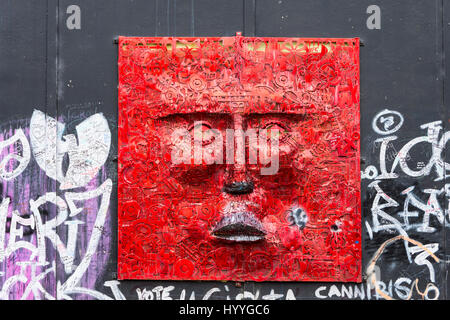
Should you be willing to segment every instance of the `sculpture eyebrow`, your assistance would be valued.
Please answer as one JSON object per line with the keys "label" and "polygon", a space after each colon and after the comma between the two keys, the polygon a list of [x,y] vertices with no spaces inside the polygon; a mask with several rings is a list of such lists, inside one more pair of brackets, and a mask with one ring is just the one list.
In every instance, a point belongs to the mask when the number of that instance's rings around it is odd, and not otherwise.
{"label": "sculpture eyebrow", "polygon": [[[188,112],[184,113],[180,112],[175,112],[170,114],[169,114],[156,118],[159,120],[169,120],[170,118],[177,117],[200,116],[209,116],[213,117],[218,116],[224,117],[227,116],[231,116],[231,114],[227,112]],[[303,113],[275,112],[269,112],[259,113],[255,112],[253,113],[249,113],[244,115],[245,118],[250,117],[258,117],[260,118],[264,116],[277,116],[288,117],[303,118],[303,119],[307,117],[307,114]]]}
{"label": "sculpture eyebrow", "polygon": [[188,112],[184,113],[180,112],[173,112],[175,113],[168,114],[161,117],[158,117],[157,120],[171,120],[171,118],[178,117],[198,116],[203,116],[208,117],[206,116],[215,117],[219,116],[223,117],[232,115],[230,113],[222,112],[224,113],[214,112]]}
{"label": "sculpture eyebrow", "polygon": [[257,113],[249,114],[248,116],[252,118],[262,119],[266,116],[273,117],[279,117],[291,119],[299,121],[305,121],[307,118],[307,114],[301,113],[303,114],[297,113],[288,113],[278,112],[274,112],[272,113]]}
{"label": "sculpture eyebrow", "polygon": [[280,112],[276,111],[278,112],[273,112],[255,113],[251,113],[247,115],[250,116],[263,116],[267,115],[272,116],[305,116],[305,114],[301,113],[294,113],[284,112]]}

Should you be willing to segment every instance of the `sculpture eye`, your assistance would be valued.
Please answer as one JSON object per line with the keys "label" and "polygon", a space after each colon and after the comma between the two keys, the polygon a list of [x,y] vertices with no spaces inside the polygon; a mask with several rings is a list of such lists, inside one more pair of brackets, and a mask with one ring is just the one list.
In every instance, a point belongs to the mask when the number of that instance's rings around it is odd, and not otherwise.
{"label": "sculpture eye", "polygon": [[[262,129],[268,130],[267,131],[267,136],[268,140],[275,139],[277,136],[279,141],[283,141],[288,138],[289,132],[289,128],[285,125],[279,122],[275,122],[273,121],[264,125]],[[279,130],[276,134],[275,130]]]}
{"label": "sculpture eye", "polygon": [[215,138],[214,131],[210,129],[213,127],[207,122],[205,121],[195,121],[194,124],[189,127],[189,131],[191,134],[193,142],[194,141],[202,141],[202,146],[208,145],[214,142]]}

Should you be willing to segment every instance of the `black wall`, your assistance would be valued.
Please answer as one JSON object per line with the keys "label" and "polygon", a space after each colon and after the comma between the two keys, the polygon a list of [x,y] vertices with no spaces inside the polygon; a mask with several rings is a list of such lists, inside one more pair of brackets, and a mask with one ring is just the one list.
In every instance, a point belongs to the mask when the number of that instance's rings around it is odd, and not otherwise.
{"label": "black wall", "polygon": [[[112,133],[112,144],[106,170],[114,185],[110,208],[111,241],[105,251],[109,262],[106,267],[89,271],[96,279],[95,290],[114,297],[104,282],[116,279],[117,239],[117,172],[117,84],[117,46],[113,40],[119,36],[233,36],[240,30],[244,36],[285,37],[360,37],[365,45],[361,49],[361,171],[370,166],[380,167],[380,144],[374,141],[385,136],[376,133],[372,127],[373,118],[384,109],[396,110],[404,117],[403,126],[394,134],[398,137],[390,146],[393,158],[408,141],[427,134],[419,125],[441,120],[444,127],[440,133],[449,131],[449,83],[446,79],[450,64],[450,2],[443,0],[301,0],[223,0],[52,0],[42,1],[20,0],[1,0],[0,5],[0,124],[5,131],[19,119],[29,119],[35,108],[67,120],[69,130],[82,118],[101,111],[107,119]],[[260,298],[271,293],[282,299],[293,296],[297,299],[340,298],[342,283],[236,283],[183,281],[120,281],[119,289],[127,299],[137,299],[145,288],[157,298],[155,286],[163,286],[170,291],[170,297],[178,299],[184,290],[186,300],[195,292],[195,299],[200,299],[212,288],[218,288],[211,297],[219,299],[256,296]],[[409,288],[416,279],[422,292],[431,281],[428,265],[414,259],[420,252],[412,255],[412,261],[408,261],[403,241],[398,241],[386,248],[377,264],[380,268],[381,278],[393,298],[401,298],[398,279],[406,278],[411,281],[401,283]],[[434,282],[439,292],[439,299],[446,299],[450,293],[446,282],[448,266],[448,212],[444,212],[445,220],[442,224],[433,214],[430,219],[436,231],[428,233],[404,227],[408,237],[424,244],[438,244],[438,262],[428,257],[435,274]],[[379,187],[399,203],[398,208],[391,208],[389,212],[399,220],[398,212],[403,209],[405,197],[401,192],[411,186],[423,203],[429,198],[423,190],[444,188],[449,179],[436,180],[436,172],[414,178],[397,168],[398,178],[380,180]],[[373,228],[375,189],[368,185],[376,179],[362,179],[363,270],[384,242],[400,233],[393,231],[370,232],[367,228]],[[412,167],[418,162],[428,163],[432,155],[431,144],[423,143],[410,152]],[[66,8],[77,4],[81,10],[81,29],[68,29]],[[365,10],[371,5],[378,5],[381,10],[381,29],[368,29],[366,22],[370,15]],[[444,192],[437,197],[442,209],[448,208],[449,196]],[[363,283],[363,291],[371,293],[370,299],[380,298]],[[440,156],[450,162],[446,145]],[[416,222],[421,222],[424,212],[410,206],[420,213]],[[346,287],[361,288],[360,284],[347,284]],[[421,295],[414,291],[413,299],[421,299]],[[390,169],[393,161],[386,161]]]}

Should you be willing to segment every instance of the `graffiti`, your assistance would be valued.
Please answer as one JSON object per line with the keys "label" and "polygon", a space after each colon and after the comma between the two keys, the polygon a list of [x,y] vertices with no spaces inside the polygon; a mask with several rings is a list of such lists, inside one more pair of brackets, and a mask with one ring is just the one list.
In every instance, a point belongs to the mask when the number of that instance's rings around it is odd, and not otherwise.
{"label": "graffiti", "polygon": [[[379,295],[385,299],[389,300],[393,299],[391,295],[387,294],[380,288],[374,275],[374,268],[379,258],[384,251],[386,247],[398,240],[402,239],[403,240],[414,245],[412,252],[416,253],[421,252],[414,261],[419,265],[426,265],[428,268],[430,273],[429,278],[431,282],[427,284],[424,292],[420,292],[418,288],[418,279],[415,280],[413,285],[424,300],[425,296],[428,300],[430,291],[434,292],[433,299],[437,299],[439,296],[439,290],[435,284],[434,285],[435,279],[434,270],[431,262],[425,259],[429,256],[435,260],[435,262],[441,261],[434,254],[438,249],[436,245],[424,245],[417,241],[404,236],[400,235],[386,241],[377,251],[369,263],[366,272],[368,276],[368,281],[370,281]],[[410,289],[410,294],[404,300],[410,300],[413,292],[412,286]]]}
{"label": "graffiti", "polygon": [[[2,153],[3,158],[0,164],[0,175],[3,180],[9,182],[23,174],[31,159],[31,151],[38,166],[47,177],[60,183],[58,190],[68,190],[62,192],[56,191],[43,192],[38,197],[28,199],[28,212],[20,212],[13,207],[19,199],[12,199],[13,193],[2,198],[0,206],[0,263],[6,271],[2,272],[0,279],[0,299],[72,299],[71,295],[80,294],[99,299],[111,299],[107,296],[93,289],[80,286],[81,281],[93,259],[104,231],[106,218],[108,213],[113,181],[108,178],[97,184],[100,177],[96,178],[109,153],[111,136],[108,124],[102,114],[98,113],[89,117],[76,126],[77,136],[70,134],[63,136],[65,124],[35,109],[30,121],[29,137],[31,145],[22,129],[16,130],[14,135],[0,142],[0,149],[10,146],[8,154]],[[105,286],[110,288],[115,298],[123,298],[116,282],[106,282]],[[79,248],[81,227],[88,236],[85,248]],[[63,173],[63,161],[67,153],[68,159],[67,172]],[[58,265],[62,266],[63,275],[56,278]],[[19,164],[14,167],[10,160],[16,160]],[[44,283],[54,283],[48,288],[44,288]],[[83,188],[83,190],[69,191],[75,188]],[[43,179],[42,186],[48,181]]]}
{"label": "graffiti", "polygon": [[[438,264],[440,260],[435,254],[438,249],[437,245],[433,244],[425,245],[417,241],[402,235],[399,235],[384,242],[378,249],[369,262],[366,269],[367,282],[359,285],[341,285],[340,289],[335,285],[318,287],[315,291],[315,296],[320,299],[339,298],[369,300],[373,298],[377,300],[381,299],[392,300],[396,298],[403,300],[411,300],[414,294],[424,300],[437,300],[440,295],[440,291],[435,282],[435,271],[431,261],[427,260],[428,256]],[[377,263],[383,253],[388,246],[400,240],[415,245],[409,249],[412,254],[419,253],[413,261],[420,266],[426,266],[429,272],[428,277],[429,281],[423,290],[419,288],[419,278],[413,280],[406,277],[400,277],[394,281],[391,279],[386,283],[379,279],[379,272],[376,272],[378,268]]]}
{"label": "graffiti", "polygon": [[174,286],[156,286],[150,289],[148,288],[137,288],[136,292],[138,300],[207,300],[220,298],[226,300],[296,300],[295,295],[292,289],[276,292],[273,288],[266,292],[262,293],[261,290],[251,291],[245,290],[242,292],[235,294],[230,293],[230,286],[226,284],[220,286],[212,287],[202,294],[200,294],[194,290],[188,291],[184,287],[178,295],[174,294],[176,287]]}
{"label": "graffiti", "polygon": [[[414,177],[429,177],[433,172],[431,168],[435,168],[436,177],[434,181],[439,181],[448,176],[447,171],[450,170],[450,165],[442,159],[444,149],[450,137],[450,131],[444,133],[439,137],[442,128],[441,121],[436,121],[419,126],[423,129],[427,129],[427,135],[415,138],[406,143],[392,159],[392,169],[388,173],[386,162],[386,152],[388,144],[397,139],[396,135],[374,140],[376,144],[381,141],[380,152],[380,174],[375,166],[370,165],[361,174],[363,179],[375,180],[369,184],[368,188],[376,192],[371,206],[372,218],[372,224],[365,222],[371,240],[374,232],[395,230],[404,237],[408,237],[408,230],[414,230],[424,233],[432,233],[437,229],[429,224],[438,222],[441,226],[447,225],[449,210],[442,208],[441,204],[444,197],[448,197],[448,183],[439,189],[429,188],[419,190],[414,186],[409,186],[399,191],[403,199],[403,204],[393,199],[383,190],[382,181],[388,179],[397,179],[400,175],[394,172],[398,165],[407,176]],[[427,163],[420,161],[421,165],[419,170],[410,169],[411,149],[420,143],[426,143],[431,144],[431,156]]]}
{"label": "graffiti", "polygon": [[[393,214],[389,214],[386,210],[399,207],[399,203],[390,197],[381,189],[379,180],[369,183],[368,187],[376,190],[376,194],[371,206],[372,220],[372,225],[366,219],[365,223],[369,234],[369,238],[373,240],[373,233],[382,232],[386,232],[394,230],[404,237],[408,237],[408,231],[413,230],[424,233],[430,233],[436,231],[436,228],[430,226],[430,217],[435,217],[436,221],[444,226],[448,220],[448,210],[443,210],[436,196],[444,194],[444,187],[440,190],[430,189],[424,189],[422,193],[429,194],[427,202],[420,201],[417,196],[413,194],[414,186],[409,187],[400,193],[405,196],[403,207],[403,211],[401,207]],[[410,252],[408,248],[406,240],[405,245],[407,249],[407,254],[410,259]],[[420,210],[418,211],[410,211],[410,206]],[[422,212],[422,218],[420,215]]]}
{"label": "graffiti", "polygon": [[[378,134],[387,136],[374,139],[374,145],[379,148],[378,166],[371,164],[361,171],[362,179],[368,180],[370,218],[364,222],[370,241],[374,241],[384,236],[389,236],[377,250],[368,265],[366,271],[368,289],[374,289],[377,298],[392,300],[395,292],[396,298],[409,300],[414,296],[424,299],[438,299],[440,292],[436,284],[436,264],[441,260],[435,255],[439,253],[440,243],[436,241],[424,244],[412,238],[417,235],[432,235],[442,228],[448,226],[450,210],[442,205],[449,197],[449,184],[437,184],[449,176],[450,165],[444,160],[445,148],[450,136],[450,131],[443,132],[442,121],[434,121],[420,125],[420,129],[426,130],[426,134],[409,140],[400,147],[394,147],[399,137],[388,134],[399,133],[405,119],[399,112],[386,109],[376,115],[372,122],[372,128]],[[423,273],[421,280],[425,278],[429,280],[424,289],[420,289],[419,278],[400,277],[393,285],[391,279],[388,286],[375,273],[375,268],[380,268],[375,264],[387,247],[398,241],[402,242],[409,266],[425,267],[428,272],[426,277]],[[410,179],[420,179],[431,182],[433,187],[419,188],[414,180],[409,184],[391,184],[404,176]],[[324,297],[322,291],[326,293],[326,289],[315,294]]]}
{"label": "graffiti", "polygon": [[[71,134],[63,136],[65,125],[53,118],[46,115],[39,110],[35,110],[30,121],[30,138],[34,157],[41,168],[51,178],[60,182],[60,189],[62,190],[85,186],[97,173],[100,168],[105,162],[109,152],[111,139],[111,134],[106,120],[102,114],[98,113],[86,119],[80,124],[76,126],[77,136]],[[68,154],[69,164],[65,176],[62,169],[63,160],[66,153]]]}
{"label": "graffiti", "polygon": [[[399,150],[394,159],[390,170],[388,171],[386,162],[387,158],[387,149],[391,142],[397,140],[398,136],[389,136],[381,138],[375,140],[375,144],[381,143],[379,156],[380,174],[375,166],[369,166],[362,174],[362,179],[394,179],[399,177],[399,173],[395,173],[396,168],[400,168],[402,173],[411,177],[424,177],[429,176],[434,170],[435,176],[435,181],[440,181],[450,176],[450,164],[444,161],[443,154],[446,145],[450,139],[450,131],[444,132],[441,136],[442,126],[442,121],[434,121],[420,126],[421,129],[427,129],[427,135],[417,137],[411,140],[407,143]],[[431,146],[431,153],[426,164],[422,160],[416,163],[416,168],[411,168],[411,154],[415,148],[422,150],[427,146],[427,144]],[[428,155],[430,152],[426,151]]]}
{"label": "graffiti", "polygon": [[88,191],[84,193],[68,193],[66,198],[70,203],[71,211],[70,216],[73,217],[80,213],[82,210],[76,207],[73,201],[75,200],[79,201],[93,198],[101,195],[102,197],[101,203],[94,224],[91,237],[88,243],[86,253],[77,268],[66,281],[64,284],[58,287],[61,293],[64,294],[66,290],[70,290],[76,286],[88,267],[92,258],[92,256],[97,247],[105,221],[111,193],[112,183],[110,179],[108,179],[98,188],[96,190]]}
{"label": "graffiti", "polygon": [[[4,157],[0,163],[0,178],[5,180],[9,180],[13,179],[19,175],[24,171],[30,160],[30,147],[28,142],[22,129],[18,129],[15,134],[11,137],[5,140],[0,142],[0,151],[7,147],[12,147],[18,152],[13,152],[9,150],[8,155]],[[7,166],[13,160],[19,162],[16,168],[10,171],[7,170]],[[18,144],[16,147],[16,143]]]}
{"label": "graffiti", "polygon": [[372,122],[372,127],[375,132],[379,134],[386,135],[391,134],[399,130],[403,124],[404,118],[399,112],[386,109],[377,114],[374,118]]}
{"label": "graffiti", "polygon": [[[319,299],[341,299],[378,300],[383,299],[392,300],[396,298],[402,300],[410,300],[416,292],[420,298],[426,300],[437,300],[440,295],[439,289],[433,284],[429,283],[423,292],[419,289],[418,285],[419,279],[412,280],[405,277],[399,277],[399,278],[385,282],[380,280],[376,280],[373,285],[365,283],[351,285],[343,284],[337,284],[321,286],[316,289],[314,293],[314,296]],[[374,289],[374,284],[377,288],[377,290]]]}

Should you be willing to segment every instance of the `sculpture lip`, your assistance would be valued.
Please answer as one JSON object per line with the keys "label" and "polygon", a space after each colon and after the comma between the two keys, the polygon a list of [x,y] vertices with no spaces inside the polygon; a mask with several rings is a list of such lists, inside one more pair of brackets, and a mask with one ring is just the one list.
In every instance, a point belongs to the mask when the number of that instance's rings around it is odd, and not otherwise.
{"label": "sculpture lip", "polygon": [[236,242],[253,242],[265,239],[266,233],[260,221],[250,212],[236,212],[228,215],[222,218],[213,229],[211,233],[215,238]]}

